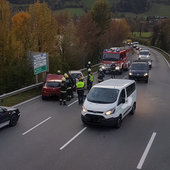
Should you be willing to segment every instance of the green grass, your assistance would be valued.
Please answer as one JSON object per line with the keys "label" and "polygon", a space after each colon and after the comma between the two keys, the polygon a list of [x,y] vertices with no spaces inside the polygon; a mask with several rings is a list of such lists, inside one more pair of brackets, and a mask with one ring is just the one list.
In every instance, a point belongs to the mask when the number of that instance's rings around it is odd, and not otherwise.
{"label": "green grass", "polygon": [[[170,17],[170,5],[159,4],[153,3],[149,11],[148,11],[144,13],[139,14],[131,13],[126,13],[128,12],[123,13],[126,17],[136,17],[136,16],[140,17],[155,16],[166,16]],[[118,13],[119,17],[120,15],[121,17],[122,13]]]}
{"label": "green grass", "polygon": [[84,14],[84,10],[81,8],[64,8],[66,9],[58,10],[53,11],[55,15],[56,14],[62,12],[66,12],[64,11],[68,10],[70,16],[74,16],[75,15],[80,16]]}
{"label": "green grass", "polygon": [[12,106],[27,100],[37,96],[41,94],[41,89],[43,88],[39,87],[25,92],[20,93],[20,94],[9,97],[4,99],[3,104],[1,101],[0,105],[8,106]]}
{"label": "green grass", "polygon": [[140,37],[140,32],[133,32],[133,34],[131,34],[132,37],[137,38],[149,38],[153,35],[152,34],[151,32],[142,32]]}

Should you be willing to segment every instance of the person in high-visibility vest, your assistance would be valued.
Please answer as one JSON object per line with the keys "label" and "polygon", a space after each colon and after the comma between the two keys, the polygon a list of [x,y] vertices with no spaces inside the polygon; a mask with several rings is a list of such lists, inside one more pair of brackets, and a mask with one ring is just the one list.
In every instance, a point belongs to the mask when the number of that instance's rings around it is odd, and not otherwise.
{"label": "person in high-visibility vest", "polygon": [[80,81],[76,83],[76,85],[78,97],[79,104],[83,104],[83,102],[84,90],[85,84],[82,77],[80,75],[79,80]]}
{"label": "person in high-visibility vest", "polygon": [[67,93],[67,91],[66,80],[63,76],[60,88],[60,104],[61,106],[63,102],[64,105],[66,105]]}
{"label": "person in high-visibility vest", "polygon": [[94,78],[94,76],[92,74],[91,69],[88,69],[87,83],[87,87],[88,91],[90,90],[93,84]]}

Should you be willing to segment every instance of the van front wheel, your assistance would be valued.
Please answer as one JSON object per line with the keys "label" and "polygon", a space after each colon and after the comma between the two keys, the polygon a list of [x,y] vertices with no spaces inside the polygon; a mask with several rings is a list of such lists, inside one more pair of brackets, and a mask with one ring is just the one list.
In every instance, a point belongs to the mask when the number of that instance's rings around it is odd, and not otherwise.
{"label": "van front wheel", "polygon": [[130,112],[130,113],[132,116],[135,112],[136,107],[136,103],[134,103],[132,108]]}
{"label": "van front wheel", "polygon": [[122,119],[120,115],[116,120],[115,125],[116,130],[117,129],[121,127],[122,121]]}

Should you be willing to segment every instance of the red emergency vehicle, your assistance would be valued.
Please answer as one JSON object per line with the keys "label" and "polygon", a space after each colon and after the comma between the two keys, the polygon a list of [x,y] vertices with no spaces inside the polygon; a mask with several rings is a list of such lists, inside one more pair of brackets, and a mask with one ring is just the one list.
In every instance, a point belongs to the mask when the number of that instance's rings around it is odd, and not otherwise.
{"label": "red emergency vehicle", "polygon": [[62,79],[63,75],[51,74],[47,74],[46,79],[46,83],[43,85],[42,90],[42,99],[46,99],[47,97],[54,96],[59,97],[60,95],[60,84],[62,81]]}
{"label": "red emergency vehicle", "polygon": [[111,65],[114,64],[116,65],[116,70],[121,74],[123,70],[128,70],[130,65],[130,58],[129,60],[131,53],[132,48],[131,50],[131,48],[119,47],[112,47],[114,48],[106,49],[104,50],[102,60],[101,62],[103,71],[105,72],[103,73],[110,72],[111,70]]}

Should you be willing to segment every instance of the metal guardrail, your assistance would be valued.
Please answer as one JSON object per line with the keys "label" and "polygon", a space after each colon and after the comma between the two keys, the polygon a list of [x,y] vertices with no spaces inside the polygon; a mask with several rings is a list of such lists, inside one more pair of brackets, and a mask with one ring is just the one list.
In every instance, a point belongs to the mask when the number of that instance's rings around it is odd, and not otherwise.
{"label": "metal guardrail", "polygon": [[4,94],[0,96],[0,100],[2,100],[8,97],[18,94],[22,92],[24,92],[31,89],[42,86],[44,82],[39,83],[35,84],[19,89],[9,93]]}
{"label": "metal guardrail", "polygon": [[159,48],[154,46],[151,46],[151,47],[160,51],[165,54],[170,58],[170,54]]}
{"label": "metal guardrail", "polygon": [[[168,65],[169,69],[170,67],[170,54],[159,48],[154,46],[151,46],[151,48],[155,49],[160,52],[164,55],[164,59]],[[167,56],[167,57],[166,58],[166,56]]]}
{"label": "metal guardrail", "polygon": [[[3,102],[3,100],[8,97],[21,93],[32,89],[38,87],[42,86],[44,82],[40,82],[40,83],[35,84],[19,89],[12,92],[1,95],[0,96],[0,100],[2,104]],[[92,68],[100,65],[101,64],[96,64],[92,66]],[[88,68],[82,68],[84,69],[80,69],[80,71],[84,71]]]}

